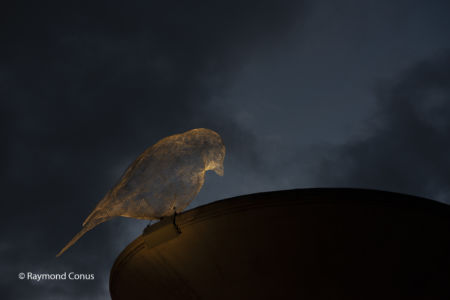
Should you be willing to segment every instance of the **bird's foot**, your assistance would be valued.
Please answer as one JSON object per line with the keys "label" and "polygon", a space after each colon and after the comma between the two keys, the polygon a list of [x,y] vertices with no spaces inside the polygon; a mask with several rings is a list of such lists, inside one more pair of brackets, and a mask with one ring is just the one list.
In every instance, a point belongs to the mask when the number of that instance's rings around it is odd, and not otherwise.
{"label": "bird's foot", "polygon": [[178,233],[181,233],[181,231],[177,224],[176,223],[176,218],[177,214],[175,206],[174,207],[174,213],[172,217],[173,223],[174,226]]}
{"label": "bird's foot", "polygon": [[173,209],[173,213],[172,220],[173,218],[173,222],[176,226],[176,223],[175,222],[177,213],[176,212],[176,208],[174,205]]}

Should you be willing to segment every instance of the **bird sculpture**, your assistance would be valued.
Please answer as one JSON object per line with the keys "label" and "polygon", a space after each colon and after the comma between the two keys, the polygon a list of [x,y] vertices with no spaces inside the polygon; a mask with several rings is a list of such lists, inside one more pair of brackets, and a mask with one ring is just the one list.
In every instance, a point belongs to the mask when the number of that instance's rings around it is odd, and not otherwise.
{"label": "bird sculpture", "polygon": [[223,175],[223,163],[225,155],[225,147],[219,134],[209,129],[199,128],[164,138],[145,150],[126,170],[116,185],[110,189],[84,222],[81,231],[57,254],[57,258],[76,242],[79,238],[99,224],[119,216],[150,220],[157,220],[167,216],[171,216],[184,210],[199,192],[204,182],[205,171],[211,170],[221,176]]}

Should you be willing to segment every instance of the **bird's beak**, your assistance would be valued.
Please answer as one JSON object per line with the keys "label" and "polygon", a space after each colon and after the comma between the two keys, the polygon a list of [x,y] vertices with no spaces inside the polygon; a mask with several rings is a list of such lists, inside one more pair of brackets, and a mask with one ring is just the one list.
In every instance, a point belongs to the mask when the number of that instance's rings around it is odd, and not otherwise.
{"label": "bird's beak", "polygon": [[217,175],[222,176],[223,176],[224,172],[224,170],[223,165],[220,166],[214,169],[214,171]]}

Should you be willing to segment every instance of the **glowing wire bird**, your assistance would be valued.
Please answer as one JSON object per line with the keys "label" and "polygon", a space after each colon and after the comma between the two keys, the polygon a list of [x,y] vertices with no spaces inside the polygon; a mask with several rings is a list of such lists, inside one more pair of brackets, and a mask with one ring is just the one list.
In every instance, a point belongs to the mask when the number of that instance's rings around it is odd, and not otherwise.
{"label": "glowing wire bird", "polygon": [[108,192],[84,222],[82,229],[57,255],[57,257],[63,253],[88,231],[99,224],[118,216],[129,217],[140,219],[154,220],[181,212],[196,196],[203,185],[205,172],[213,169],[218,175],[223,176],[223,162],[225,155],[225,147],[219,134],[209,129],[200,128],[191,130],[181,134],[177,134],[164,138],[144,151],[128,168],[124,173],[117,184]]}

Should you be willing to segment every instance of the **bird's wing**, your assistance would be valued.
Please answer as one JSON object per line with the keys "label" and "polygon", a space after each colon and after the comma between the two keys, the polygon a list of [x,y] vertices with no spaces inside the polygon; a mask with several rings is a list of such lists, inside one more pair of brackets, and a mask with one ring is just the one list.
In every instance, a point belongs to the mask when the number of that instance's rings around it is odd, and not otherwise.
{"label": "bird's wing", "polygon": [[146,162],[152,161],[151,156],[152,150],[153,152],[153,147],[150,147],[137,157],[132,164],[127,168],[114,187],[110,190],[107,193],[99,202],[92,212],[88,216],[85,220],[82,225],[84,226],[96,218],[103,218],[109,215],[114,215],[108,212],[113,209],[114,204],[117,200],[117,192],[123,189],[133,177],[133,174],[137,173],[136,171],[140,169]]}

